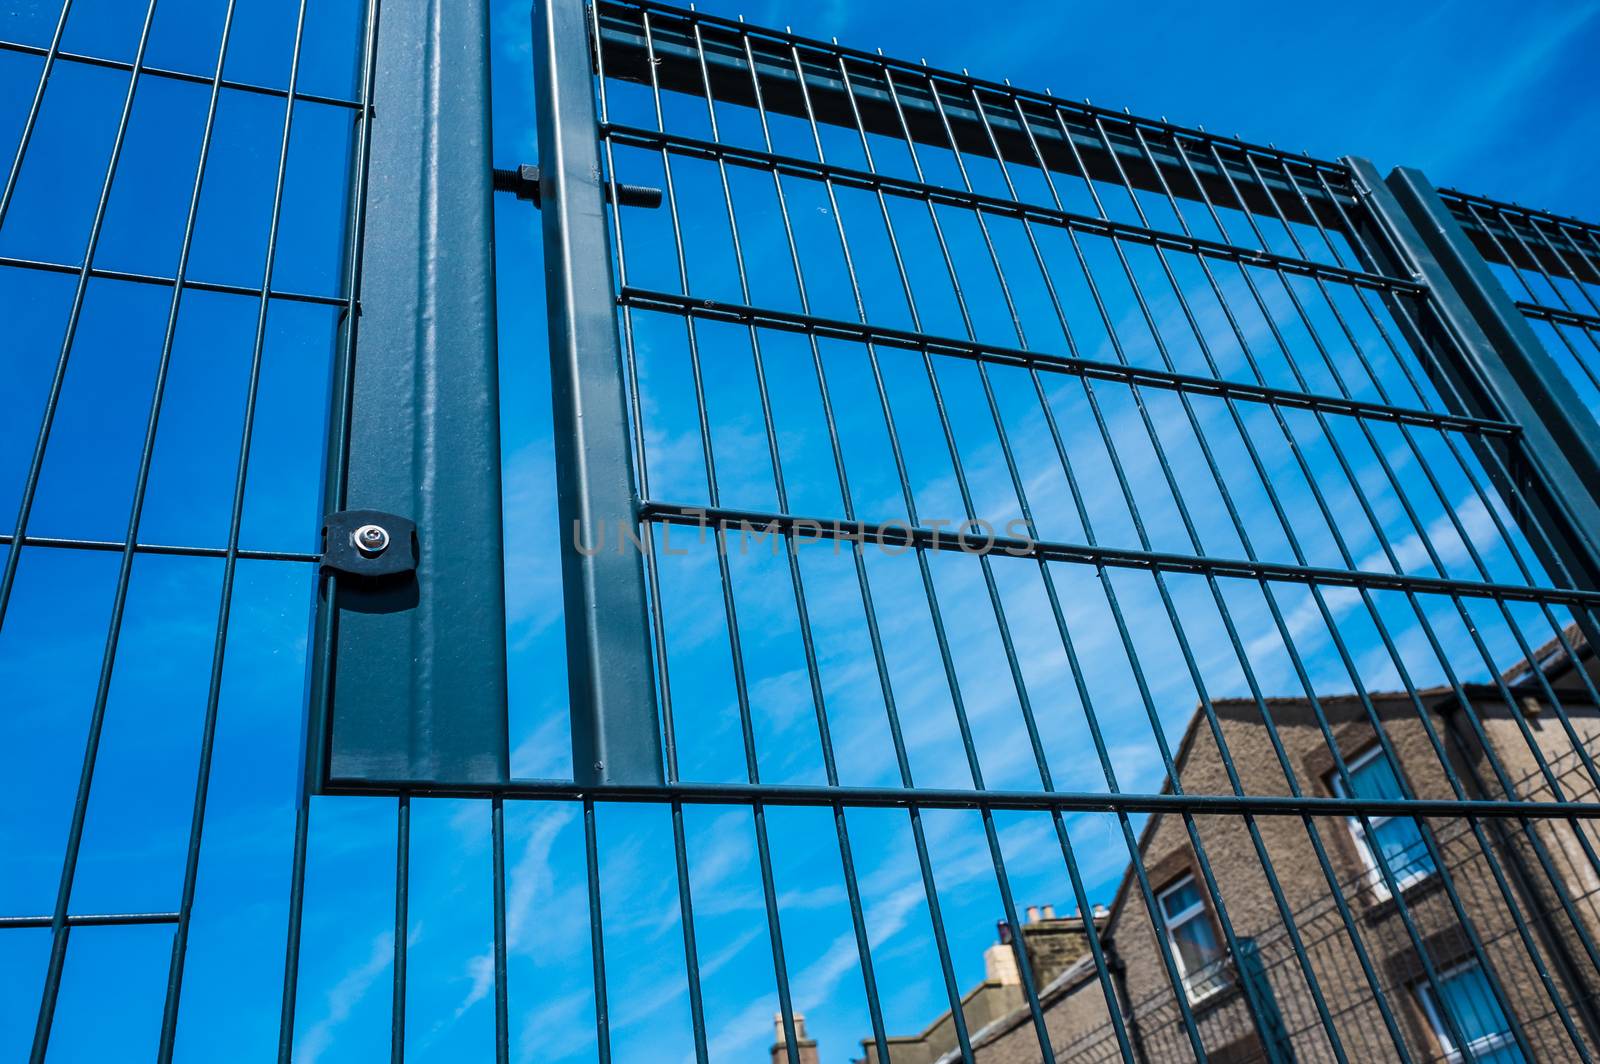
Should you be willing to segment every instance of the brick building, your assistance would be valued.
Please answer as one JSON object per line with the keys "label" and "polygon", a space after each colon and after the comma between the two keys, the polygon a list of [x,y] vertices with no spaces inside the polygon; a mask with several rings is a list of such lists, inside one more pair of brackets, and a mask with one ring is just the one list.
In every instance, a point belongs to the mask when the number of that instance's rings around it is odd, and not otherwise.
{"label": "brick building", "polygon": [[[970,1032],[1005,1023],[1013,1016],[1028,1016],[1009,926],[1003,921],[998,926],[998,941],[984,952],[985,979],[962,996],[962,1015]],[[1050,981],[1090,956],[1083,920],[1079,915],[1058,917],[1051,906],[1028,908],[1027,919],[1022,928],[1022,940],[1031,969],[1040,981]],[[958,1044],[951,1012],[946,1012],[917,1035],[891,1036],[887,1040],[893,1064],[929,1064],[942,1059]],[[863,1064],[879,1064],[876,1049],[871,1039],[863,1039]],[[1103,906],[1095,914],[1096,925],[1103,930],[1109,913]]]}
{"label": "brick building", "polygon": [[[1173,987],[1176,975],[1207,1057],[1217,1062],[1335,1060],[1334,1037],[1350,1060],[1396,1059],[1396,1034],[1415,1060],[1463,1060],[1494,1061],[1579,1059],[1574,1042],[1600,1050],[1600,880],[1593,854],[1600,850],[1600,833],[1590,821],[1439,818],[1427,821],[1260,815],[1253,822],[1282,892],[1275,898],[1245,818],[1223,814],[1193,818],[1238,949],[1231,950],[1182,817],[1152,814],[1138,840],[1146,880],[1166,925],[1159,939],[1131,866],[1107,911],[1096,918],[1109,969],[1104,978],[1095,966],[1080,919],[1042,920],[1022,928],[1056,1060],[1116,1060],[1122,1053],[1106,1002],[1106,986],[1116,997],[1132,1055],[1140,1062],[1190,1059],[1194,1052]],[[1268,714],[1301,793],[1331,797],[1345,793],[1316,708],[1343,758],[1349,783],[1362,798],[1452,798],[1452,775],[1468,798],[1595,800],[1596,778],[1588,751],[1600,748],[1596,661],[1575,628],[1566,633],[1571,655],[1555,640],[1490,684],[1321,699],[1220,700],[1211,707],[1246,794],[1291,793],[1262,711]],[[989,978],[963,1000],[975,1056],[983,1064],[1035,1061],[1041,1057],[1032,1020],[1003,941],[986,955]],[[1226,795],[1231,786],[1204,706],[1191,719],[1174,757],[1185,792]],[[948,1013],[914,1039],[891,1039],[892,1055],[922,1064],[960,1060]],[[1398,757],[1400,780],[1383,756],[1373,717]],[[1034,942],[1052,931],[1060,946],[1036,962]]]}

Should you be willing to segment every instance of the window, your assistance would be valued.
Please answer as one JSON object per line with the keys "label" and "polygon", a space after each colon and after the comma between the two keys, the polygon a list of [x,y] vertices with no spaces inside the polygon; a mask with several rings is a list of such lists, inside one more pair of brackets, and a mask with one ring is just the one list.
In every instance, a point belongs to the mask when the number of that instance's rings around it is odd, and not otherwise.
{"label": "window", "polygon": [[1426,983],[1418,984],[1416,990],[1435,1036],[1449,1061],[1461,1061],[1462,1055],[1444,1019],[1443,1009],[1448,1009],[1474,1060],[1482,1064],[1514,1064],[1525,1060],[1510,1031],[1510,1025],[1482,969],[1476,961],[1470,961],[1440,974],[1437,989]]}
{"label": "window", "polygon": [[1187,875],[1157,895],[1167,932],[1168,946],[1177,965],[1190,1001],[1199,1001],[1222,989],[1228,983],[1224,967],[1225,953],[1193,875]]}
{"label": "window", "polygon": [[[1384,899],[1390,894],[1382,872],[1385,867],[1402,890],[1434,873],[1435,865],[1416,820],[1400,817],[1370,816],[1370,836],[1356,816],[1348,819],[1349,826],[1368,873],[1369,884]],[[1332,790],[1339,796],[1366,799],[1398,799],[1403,797],[1393,768],[1383,756],[1380,746],[1373,748],[1348,762],[1349,791],[1336,775],[1331,781]]]}

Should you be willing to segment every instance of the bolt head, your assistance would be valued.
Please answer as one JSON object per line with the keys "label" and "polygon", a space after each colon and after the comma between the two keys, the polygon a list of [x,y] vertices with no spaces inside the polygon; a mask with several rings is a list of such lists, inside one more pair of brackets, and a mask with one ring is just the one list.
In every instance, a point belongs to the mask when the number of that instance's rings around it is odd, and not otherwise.
{"label": "bolt head", "polygon": [[367,524],[356,529],[352,535],[352,543],[360,553],[368,557],[374,557],[381,554],[388,548],[390,541],[389,533],[381,525]]}

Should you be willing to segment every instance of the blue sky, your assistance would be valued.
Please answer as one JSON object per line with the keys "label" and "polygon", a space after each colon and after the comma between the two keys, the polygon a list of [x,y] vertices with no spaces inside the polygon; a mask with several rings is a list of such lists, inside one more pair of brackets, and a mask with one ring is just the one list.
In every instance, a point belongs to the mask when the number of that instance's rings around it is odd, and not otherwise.
{"label": "blue sky", "polygon": [[[1522,5],[1510,21],[1492,5],[1213,8],[1019,5],[975,19],[969,4],[869,5],[701,5],[822,37],[1331,156],[1421,166],[1436,183],[1591,217],[1600,216],[1591,58],[1600,39],[1600,5]],[[30,535],[120,540],[127,528],[158,365],[170,350],[139,528],[141,541],[215,547],[228,543],[246,406],[255,395],[239,530],[242,547],[313,550],[326,384],[337,320],[331,307],[190,290],[171,318],[171,288],[98,280],[88,286],[28,523]],[[311,576],[305,563],[245,561],[236,576],[178,1045],[182,1059],[270,1059],[275,1050]],[[70,912],[162,911],[177,908],[223,576],[217,559],[141,556],[134,561]],[[0,633],[2,914],[50,912],[117,580],[116,554],[44,548],[24,552]],[[560,778],[569,772],[537,216],[527,204],[496,198],[514,772]],[[295,1041],[300,1061],[367,1060],[386,1051],[390,1023],[395,813],[392,800],[315,800]],[[1374,502],[1374,528],[1313,421],[1301,411],[1288,420],[1358,565],[1421,573],[1446,572],[1518,581],[1511,541],[1442,436],[1333,421]],[[407,1018],[411,1060],[482,1059],[491,1041],[489,812],[482,802],[414,803]],[[513,1059],[582,1061],[595,1055],[582,825],[577,806],[513,803],[506,808]],[[691,1056],[678,893],[666,810],[622,806],[598,813],[613,1047],[620,1061]],[[748,810],[685,811],[704,1005],[715,1060],[764,1056],[776,1007],[774,968]],[[833,824],[824,811],[771,810],[768,824],[791,990],[830,1062],[844,1060],[870,1032]],[[120,71],[70,65],[57,74],[0,231],[0,256],[81,263],[128,80]],[[210,89],[142,81],[93,262],[97,267],[169,277],[177,267]],[[714,554],[693,543],[687,556],[660,559],[683,779],[745,778]],[[262,280],[285,108],[271,97],[222,93],[187,275],[255,288]],[[171,932],[161,927],[85,928],[72,935],[50,1059],[148,1055],[159,1024]],[[821,783],[820,748],[786,565],[760,552],[732,560],[763,780]],[[905,814],[864,810],[847,817],[889,1034],[918,1031],[946,1006]],[[802,563],[842,783],[898,783],[851,560],[813,545]],[[16,514],[73,296],[73,275],[0,266],[0,514]],[[913,774],[922,786],[971,784],[913,558],[867,560]],[[942,554],[931,565],[987,785],[1039,787],[984,586],[971,560]],[[349,112],[301,103],[290,128],[273,288],[336,296]],[[1106,789],[1035,563],[1000,559],[994,567],[1058,788]],[[1129,663],[1092,570],[1053,569],[1121,786],[1154,790],[1163,771]],[[681,323],[641,313],[634,320],[652,498],[708,501]],[[746,333],[708,325],[697,332],[723,505],[771,508],[776,503]],[[842,505],[806,345],[777,334],[762,336],[792,511],[832,516]],[[925,826],[959,984],[972,985],[1002,909],[977,815],[929,812]],[[841,341],[822,348],[858,515],[879,520],[907,514],[860,350]],[[919,362],[881,352],[920,515],[960,516],[959,491]],[[1037,521],[1051,539],[1086,538],[1025,374],[990,373]],[[978,510],[1002,525],[1019,510],[974,368],[941,360],[936,371]],[[1198,698],[1148,575],[1113,573],[1162,724],[1173,742]],[[534,161],[526,6],[494,4],[495,164]],[[1070,323],[1089,357],[1158,365],[1164,348],[1194,359],[1175,300],[1156,294],[1153,336],[1124,289],[1108,295],[1122,351],[1098,328],[1079,281],[1068,293]],[[1157,550],[1192,550],[1128,389],[1095,386]],[[1101,542],[1139,545],[1077,381],[1047,380]],[[1145,393],[1206,549],[1225,556],[1244,551],[1172,395]],[[713,170],[675,168],[691,226],[688,293],[739,300]],[[1016,902],[1073,908],[1072,891],[1047,817],[995,816]],[[310,3],[299,88],[339,98],[351,94],[360,13],[354,0]],[[295,31],[292,5],[239,0],[226,76],[283,87]],[[210,76],[224,7],[212,0],[159,0],[146,61]],[[2,1055],[29,1041],[49,932],[0,930]],[[1249,458],[1221,403],[1195,401],[1261,557],[1293,562],[1293,550],[1245,470]],[[1193,577],[1168,584],[1212,697],[1248,691],[1208,588]],[[1314,564],[1343,564],[1279,430],[1254,409],[1248,424]],[[817,188],[796,188],[809,296],[821,314],[854,316]],[[1265,693],[1292,693],[1296,682],[1257,586],[1225,581],[1228,606]],[[64,47],[124,60],[136,52],[144,5],[76,0]],[[1276,597],[1321,693],[1351,687],[1313,601],[1292,585]],[[1128,856],[1111,818],[1084,815],[1069,825],[1092,901],[1108,901]],[[1370,688],[1399,679],[1357,597],[1329,591],[1327,603]],[[0,159],[11,159],[38,74],[38,58],[0,51]],[[775,228],[753,244],[757,302],[793,309],[798,294]],[[1437,682],[1441,670],[1404,600],[1377,596],[1415,682]],[[1352,349],[1331,358],[1358,396],[1426,406],[1394,363],[1368,378]],[[956,335],[961,318],[929,250],[912,280],[926,329]],[[1429,600],[1429,618],[1463,679],[1488,669],[1455,607]],[[44,42],[59,7],[13,0],[0,15],[0,38]],[[980,337],[1014,344],[991,277],[966,276]],[[1058,351],[1065,340],[1037,283],[1016,290],[1032,344]],[[1475,605],[1472,619],[1496,664],[1514,661],[1518,642],[1503,616]],[[633,283],[680,290],[669,257],[631,252]],[[910,307],[894,285],[868,290],[872,321],[905,326]],[[1201,323],[1227,375],[1246,373],[1215,309]],[[1247,333],[1252,344],[1295,319],[1279,287]],[[1319,392],[1337,388],[1303,330],[1290,338]],[[669,234],[660,213],[624,219],[630,248]],[[967,218],[944,219],[962,262],[983,254]],[[895,215],[907,243],[931,249],[926,216]],[[1549,638],[1546,619],[1523,607],[1512,612],[1527,642]],[[865,238],[852,249],[886,278],[884,249]],[[1378,452],[1394,465],[1415,519],[1382,477]],[[994,226],[1010,275],[1022,234]],[[870,224],[871,202],[842,197],[850,226]],[[660,163],[636,152],[618,162],[647,180]],[[1085,241],[1096,273],[1113,270],[1110,248]],[[1072,252],[1058,241],[1046,254],[1070,275]],[[687,131],[700,119],[683,105],[669,115]],[[1422,481],[1422,459],[1443,478],[1438,493]],[[1283,359],[1265,372],[1293,387]],[[1370,322],[1357,342],[1382,348]]]}

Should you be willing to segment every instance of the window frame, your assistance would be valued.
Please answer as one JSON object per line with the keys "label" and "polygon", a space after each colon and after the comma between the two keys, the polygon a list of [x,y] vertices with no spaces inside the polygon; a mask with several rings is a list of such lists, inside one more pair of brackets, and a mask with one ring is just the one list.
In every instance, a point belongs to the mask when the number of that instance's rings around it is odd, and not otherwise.
{"label": "window frame", "polygon": [[1195,919],[1205,919],[1221,945],[1221,934],[1205,893],[1201,891],[1197,901],[1175,916],[1168,915],[1166,899],[1186,885],[1197,882],[1195,874],[1190,870],[1171,880],[1167,885],[1156,892],[1155,900],[1159,909],[1166,939],[1165,946],[1177,969],[1190,1005],[1195,1005],[1210,999],[1229,988],[1234,980],[1219,975],[1213,985],[1203,990],[1197,990],[1195,984],[1202,974],[1209,971],[1222,972],[1230,954],[1224,945],[1216,958],[1197,972],[1192,973],[1188,971],[1174,937],[1174,929]]}
{"label": "window frame", "polygon": [[[1447,1061],[1456,1064],[1465,1058],[1461,1050],[1454,1042],[1445,1019],[1443,1005],[1431,984],[1425,980],[1412,985],[1431,1031]],[[1490,993],[1503,1018],[1507,1020],[1507,1030],[1485,1035],[1468,1043],[1467,1048],[1476,1059],[1509,1046],[1517,1046],[1516,1039],[1510,1029],[1504,1003],[1499,1001],[1491,985]],[[1438,978],[1441,983],[1467,970],[1482,968],[1477,960],[1469,958],[1439,972]]]}
{"label": "window frame", "polygon": [[[1365,869],[1367,884],[1382,902],[1393,896],[1385,880],[1379,855],[1368,838],[1358,816],[1346,816],[1346,823]],[[1389,868],[1401,893],[1437,874],[1437,863],[1425,848],[1431,867],[1425,869],[1409,868],[1404,871]],[[1346,774],[1353,777],[1356,772],[1382,757],[1383,751],[1381,745],[1375,744],[1346,761]],[[1421,837],[1423,826],[1413,818],[1384,815],[1368,815],[1367,820],[1374,832],[1382,825],[1397,819],[1412,819]],[[1353,797],[1340,775],[1335,771],[1328,779],[1330,789],[1336,797],[1345,798]],[[1399,767],[1395,766],[1395,776],[1399,779]]]}

